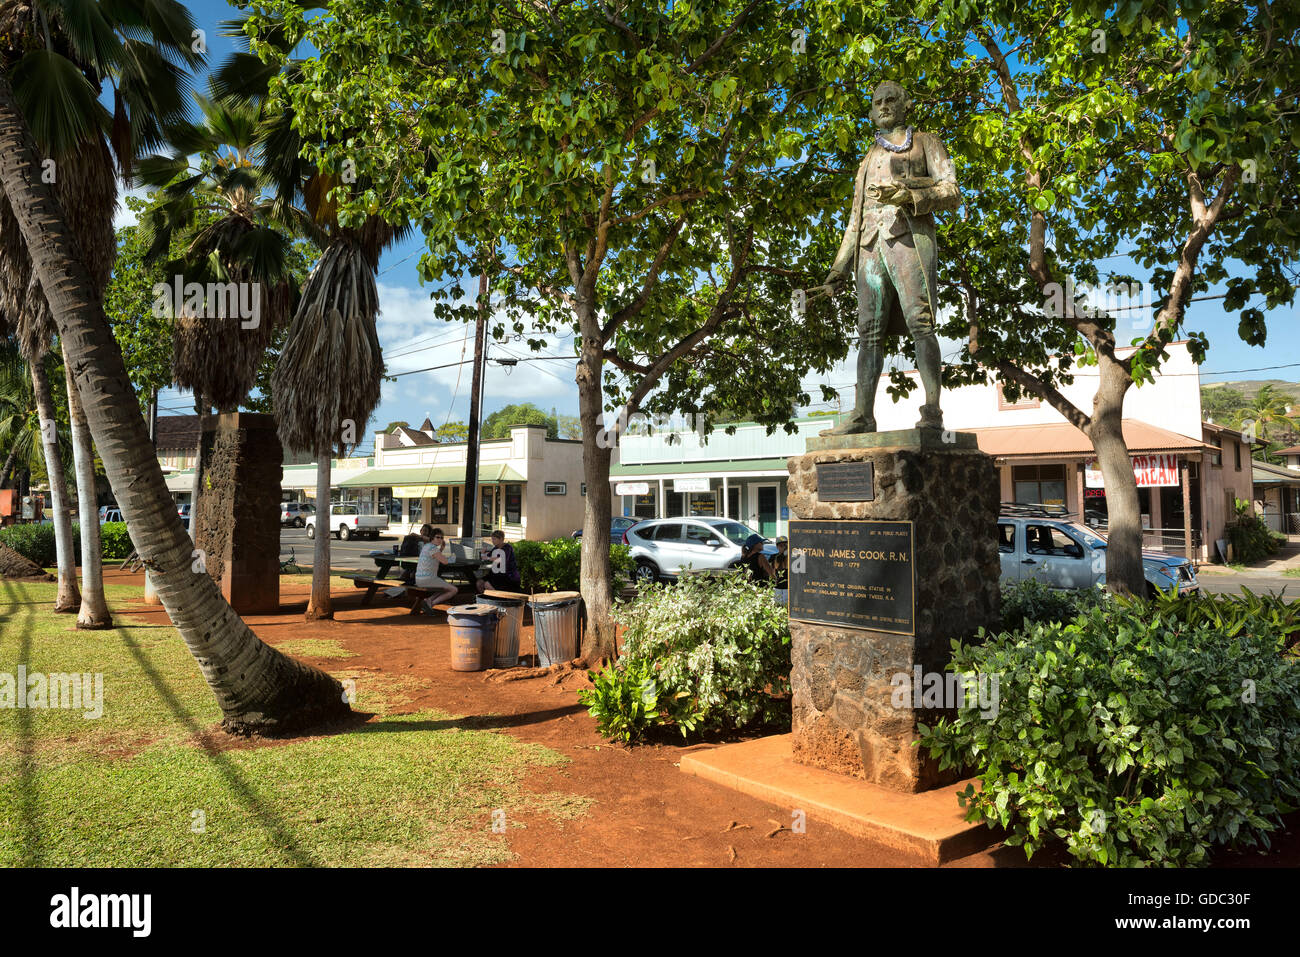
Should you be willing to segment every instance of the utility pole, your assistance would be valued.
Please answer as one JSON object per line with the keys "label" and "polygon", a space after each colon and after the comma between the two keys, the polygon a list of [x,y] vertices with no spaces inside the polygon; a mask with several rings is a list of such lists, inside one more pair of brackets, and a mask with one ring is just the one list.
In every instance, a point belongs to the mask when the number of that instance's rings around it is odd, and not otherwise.
{"label": "utility pole", "polygon": [[463,500],[463,514],[462,537],[469,539],[477,539],[477,526],[476,511],[477,507],[480,440],[480,413],[483,382],[488,296],[488,276],[485,270],[480,274],[478,308],[475,326],[475,347],[472,378],[467,444],[466,471]]}

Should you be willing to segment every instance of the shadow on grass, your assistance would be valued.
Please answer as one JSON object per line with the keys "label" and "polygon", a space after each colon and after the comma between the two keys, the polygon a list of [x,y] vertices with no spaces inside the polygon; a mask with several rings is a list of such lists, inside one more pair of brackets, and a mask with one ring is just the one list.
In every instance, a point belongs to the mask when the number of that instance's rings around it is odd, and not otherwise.
{"label": "shadow on grass", "polygon": [[449,719],[406,722],[383,720],[363,724],[347,729],[350,733],[365,734],[416,731],[479,730],[492,730],[522,727],[564,717],[586,711],[582,705],[572,705],[552,709],[508,715],[475,715]]}
{"label": "shadow on grass", "polygon": [[[273,837],[276,843],[294,864],[305,867],[312,867],[316,864],[300,846],[293,833],[266,803],[259,796],[224,752],[205,747],[204,752],[235,795]],[[124,632],[123,641],[158,694],[178,721],[198,740],[204,740],[206,729],[186,713],[177,696],[158,673],[142,649]]]}
{"label": "shadow on grass", "polygon": [[[37,803],[39,797],[35,765],[35,742],[31,709],[18,709],[16,750],[18,754],[17,782],[19,831],[21,835],[21,865],[27,867],[42,867],[44,855],[43,836],[39,825]],[[25,610],[26,622],[14,622],[20,634],[18,663],[27,664],[30,654],[35,612],[30,606],[44,603],[31,601],[17,602],[13,600],[16,591],[13,583],[5,582],[5,596],[8,604],[29,606]],[[25,696],[27,689],[15,687],[15,694]]]}

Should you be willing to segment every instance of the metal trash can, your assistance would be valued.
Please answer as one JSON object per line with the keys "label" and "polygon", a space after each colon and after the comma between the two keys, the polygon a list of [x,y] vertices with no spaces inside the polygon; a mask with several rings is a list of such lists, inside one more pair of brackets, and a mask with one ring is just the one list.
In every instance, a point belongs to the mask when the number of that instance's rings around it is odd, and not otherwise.
{"label": "metal trash can", "polygon": [[490,605],[473,604],[452,607],[447,612],[450,634],[452,671],[479,671],[491,666],[495,655],[495,639],[500,610]]}
{"label": "metal trash can", "polygon": [[581,594],[573,591],[536,595],[528,603],[533,616],[535,640],[539,666],[544,667],[569,661],[577,657]]}
{"label": "metal trash can", "polygon": [[502,613],[496,629],[494,660],[493,667],[498,668],[513,668],[518,665],[519,649],[519,638],[522,627],[525,604],[529,596],[524,594],[502,591],[487,590],[480,598],[480,604],[489,605],[498,609]]}

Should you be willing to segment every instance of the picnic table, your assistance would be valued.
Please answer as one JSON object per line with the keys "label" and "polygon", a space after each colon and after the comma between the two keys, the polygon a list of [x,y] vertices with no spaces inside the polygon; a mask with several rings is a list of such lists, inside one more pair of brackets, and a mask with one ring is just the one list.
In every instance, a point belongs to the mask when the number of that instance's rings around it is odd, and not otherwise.
{"label": "picnic table", "polygon": [[[373,576],[357,573],[341,576],[353,581],[354,587],[367,589],[361,603],[364,607],[370,603],[379,588],[401,588],[402,597],[411,599],[410,609],[412,614],[419,614],[424,600],[431,593],[427,590],[401,581],[399,577],[388,577],[395,566],[414,571],[418,563],[418,556],[401,556],[391,551],[375,550],[364,554],[375,562],[377,570]],[[451,562],[440,567],[439,576],[452,583],[463,582],[472,586],[476,580],[475,572],[485,564],[479,560]]]}

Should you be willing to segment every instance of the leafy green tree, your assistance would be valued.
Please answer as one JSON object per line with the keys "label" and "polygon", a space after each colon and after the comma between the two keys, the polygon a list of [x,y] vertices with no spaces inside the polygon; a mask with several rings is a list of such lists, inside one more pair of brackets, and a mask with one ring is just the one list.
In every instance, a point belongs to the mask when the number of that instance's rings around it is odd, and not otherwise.
{"label": "leafy green tree", "polygon": [[[497,329],[576,332],[578,389],[587,488],[582,583],[589,621],[582,654],[590,661],[613,652],[608,541],[611,498],[609,463],[616,436],[606,429],[606,412],[744,413],[774,427],[789,424],[796,406],[810,401],[799,385],[810,369],[827,370],[846,350],[845,324],[837,314],[791,317],[792,275],[801,285],[828,253],[810,227],[836,187],[805,162],[802,130],[815,125],[814,98],[820,85],[806,53],[805,14],[773,4],[733,0],[665,5],[538,4],[516,0],[391,0],[381,6],[365,0],[329,0],[313,15],[293,0],[255,3],[249,27],[257,51],[269,33],[283,29],[287,42],[322,52],[304,61],[299,79],[277,82],[277,97],[296,114],[308,158],[333,172],[352,167],[371,179],[369,188],[338,197],[341,220],[354,224],[367,215],[407,218],[426,233],[428,250],[420,269],[427,280],[490,272]],[[453,287],[437,294],[440,317],[471,320],[478,306]]]}
{"label": "leafy green tree", "polygon": [[558,415],[556,418],[558,429],[558,436],[563,439],[569,439],[574,440],[581,439],[582,435],[581,419],[577,416],[569,415]]}
{"label": "leafy green tree", "polygon": [[468,438],[468,426],[464,421],[447,422],[434,430],[434,437],[437,442],[450,444],[467,442]]}
{"label": "leafy green tree", "polygon": [[509,404],[490,414],[485,418],[481,427],[481,439],[497,439],[509,437],[511,426],[522,425],[543,425],[547,427],[547,438],[556,438],[558,434],[558,423],[555,416],[547,413],[532,402]]}
{"label": "leafy green tree", "polygon": [[396,428],[401,427],[409,428],[410,426],[406,420],[397,420],[389,423],[384,427],[383,432],[386,433],[392,433]]}
{"label": "leafy green tree", "polygon": [[1249,401],[1243,393],[1238,390],[1225,387],[1201,386],[1202,413],[1207,419],[1211,419],[1219,424],[1233,423],[1237,421],[1237,415],[1249,405]]}
{"label": "leafy green tree", "polygon": [[[969,339],[969,350],[949,376],[982,379],[995,372],[1012,398],[1026,391],[1042,398],[1090,438],[1104,474],[1111,517],[1107,575],[1112,589],[1142,593],[1141,530],[1136,485],[1121,429],[1124,398],[1130,388],[1151,381],[1173,339],[1186,335],[1199,362],[1208,344],[1203,334],[1182,331],[1187,302],[1215,282],[1227,285],[1226,309],[1240,311],[1240,333],[1252,345],[1265,341],[1264,313],[1247,299],[1271,308],[1294,302],[1293,278],[1285,272],[1300,239],[1296,37],[1300,10],[1277,5],[1249,6],[1218,0],[1153,5],[1049,0],[1029,5],[1000,0],[978,5],[927,0],[879,18],[854,0],[838,0],[820,7],[821,29],[871,35],[873,43],[846,41],[843,53],[823,49],[846,79],[902,72],[920,106],[917,120],[942,134],[958,169],[965,211],[941,223],[940,295],[954,316],[944,332]],[[1074,405],[1059,390],[1084,365],[1095,368],[1099,384],[1089,410]],[[1094,309],[1074,283],[1124,289]],[[1139,265],[1136,276],[1108,266],[1124,255]],[[1127,309],[1150,289],[1151,309]]]}

